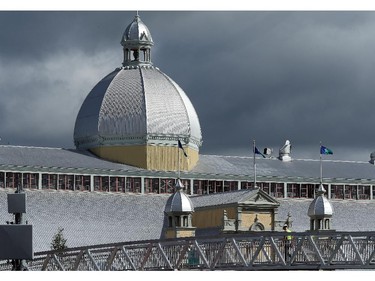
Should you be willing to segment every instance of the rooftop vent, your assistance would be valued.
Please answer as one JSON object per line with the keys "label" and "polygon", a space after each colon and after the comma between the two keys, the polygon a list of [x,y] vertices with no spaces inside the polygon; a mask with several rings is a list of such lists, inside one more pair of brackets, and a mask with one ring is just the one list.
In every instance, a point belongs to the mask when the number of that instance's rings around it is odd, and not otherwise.
{"label": "rooftop vent", "polygon": [[286,140],[285,144],[284,145],[279,151],[279,159],[284,162],[288,162],[292,160],[291,155],[290,157],[291,149],[291,145],[289,140]]}
{"label": "rooftop vent", "polygon": [[370,155],[370,162],[371,164],[375,164],[375,152],[372,152]]}

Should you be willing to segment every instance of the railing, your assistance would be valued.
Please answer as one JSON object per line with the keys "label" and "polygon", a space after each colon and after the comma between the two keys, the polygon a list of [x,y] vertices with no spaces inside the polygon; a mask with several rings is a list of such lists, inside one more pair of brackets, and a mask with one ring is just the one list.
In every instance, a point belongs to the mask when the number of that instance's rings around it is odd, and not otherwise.
{"label": "railing", "polygon": [[[311,270],[358,269],[375,269],[375,232],[337,232],[332,231],[316,233],[309,232],[299,233],[292,233],[292,242],[289,248],[284,239],[284,232],[257,232],[253,233],[225,235],[218,237],[194,238],[184,238],[165,240],[156,240],[111,244],[68,249],[63,251],[54,251],[35,253],[33,261],[27,261],[28,270],[51,270],[55,271],[68,270],[82,270],[86,271],[97,270],[212,270]],[[12,270],[11,264],[4,261],[0,265],[0,270]]]}

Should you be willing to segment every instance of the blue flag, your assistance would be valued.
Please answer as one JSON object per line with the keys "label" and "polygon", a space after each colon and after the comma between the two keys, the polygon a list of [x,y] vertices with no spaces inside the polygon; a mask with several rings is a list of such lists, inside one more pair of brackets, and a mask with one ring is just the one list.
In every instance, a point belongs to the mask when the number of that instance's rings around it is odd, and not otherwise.
{"label": "blue flag", "polygon": [[254,151],[255,149],[254,153],[257,154],[264,156],[262,157],[265,158],[266,158],[266,156],[260,152],[257,148],[256,146],[255,148]]}
{"label": "blue flag", "polygon": [[181,143],[179,139],[178,142],[178,146],[181,150],[182,148],[183,153],[185,157],[189,157],[188,156],[185,151],[184,148],[183,148]]}
{"label": "blue flag", "polygon": [[331,150],[324,146],[321,146],[320,149],[320,154],[328,155],[329,154],[333,154],[332,150]]}

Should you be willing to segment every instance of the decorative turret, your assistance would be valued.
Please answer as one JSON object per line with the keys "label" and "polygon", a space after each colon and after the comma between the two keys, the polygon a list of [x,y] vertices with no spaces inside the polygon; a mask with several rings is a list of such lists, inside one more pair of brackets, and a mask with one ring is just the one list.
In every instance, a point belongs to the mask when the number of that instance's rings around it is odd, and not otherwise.
{"label": "decorative turret", "polygon": [[165,214],[168,218],[168,225],[165,231],[165,238],[191,237],[195,236],[195,227],[192,226],[192,213],[194,212],[194,208],[192,203],[190,199],[183,191],[184,186],[179,178],[177,180],[175,187],[175,192],[169,198],[166,204],[164,211]]}
{"label": "decorative turret", "polygon": [[128,25],[124,33],[121,42],[122,47],[123,46],[124,56],[123,67],[135,66],[144,65],[148,65],[152,66],[151,59],[151,47],[153,46],[153,42],[151,34],[147,27],[141,20],[137,12],[137,14],[134,19],[130,25]]}
{"label": "decorative turret", "polygon": [[325,190],[322,184],[321,184],[318,190],[318,195],[312,202],[309,207],[308,211],[308,215],[310,218],[310,230],[331,230],[331,220],[333,213],[333,208],[331,204],[328,199],[324,196]]}

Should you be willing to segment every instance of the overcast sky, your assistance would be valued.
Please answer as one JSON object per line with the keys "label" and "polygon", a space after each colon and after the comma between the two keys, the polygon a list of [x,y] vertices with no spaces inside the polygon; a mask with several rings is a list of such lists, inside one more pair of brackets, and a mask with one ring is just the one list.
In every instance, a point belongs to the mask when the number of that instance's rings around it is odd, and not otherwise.
{"label": "overcast sky", "polygon": [[[291,141],[293,157],[319,157],[319,141],[334,151],[334,158],[368,161],[370,152],[375,151],[374,133],[375,109],[375,12],[357,12],[209,11],[140,11],[141,20],[148,26],[155,44],[152,50],[153,63],[182,87],[194,105],[200,120],[203,137],[202,154],[251,155],[252,139],[256,140],[257,148],[271,147],[275,156],[287,139]],[[122,64],[122,54],[121,37],[126,27],[134,19],[135,11],[60,12],[2,11],[0,15],[0,128],[1,144],[73,148],[73,132],[76,115],[84,99],[99,80]]]}

